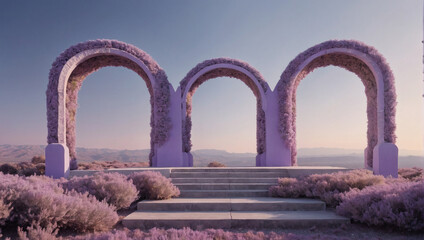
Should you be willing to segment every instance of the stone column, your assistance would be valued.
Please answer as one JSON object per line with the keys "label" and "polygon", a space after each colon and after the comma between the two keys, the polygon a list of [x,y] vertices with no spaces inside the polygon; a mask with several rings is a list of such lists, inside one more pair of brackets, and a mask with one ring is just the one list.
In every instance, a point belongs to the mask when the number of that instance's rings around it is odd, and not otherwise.
{"label": "stone column", "polygon": [[60,177],[68,178],[70,171],[70,163],[69,150],[66,144],[60,143],[50,143],[45,149],[45,154],[46,160],[45,164],[46,168],[45,171],[45,175],[54,178],[62,178]]}

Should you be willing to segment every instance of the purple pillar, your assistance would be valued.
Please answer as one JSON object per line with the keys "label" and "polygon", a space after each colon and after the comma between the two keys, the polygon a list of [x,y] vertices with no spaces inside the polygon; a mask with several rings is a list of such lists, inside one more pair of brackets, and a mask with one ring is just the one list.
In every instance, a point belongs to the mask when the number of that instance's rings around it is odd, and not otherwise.
{"label": "purple pillar", "polygon": [[379,175],[383,175],[385,178],[390,176],[396,178],[398,177],[398,149],[396,145],[392,143],[383,142],[376,145],[373,151],[373,170],[374,174]]}
{"label": "purple pillar", "polygon": [[70,167],[69,150],[66,144],[56,143],[51,143],[45,148],[46,166],[45,175],[54,178],[62,178],[60,177],[68,178],[70,171]]}

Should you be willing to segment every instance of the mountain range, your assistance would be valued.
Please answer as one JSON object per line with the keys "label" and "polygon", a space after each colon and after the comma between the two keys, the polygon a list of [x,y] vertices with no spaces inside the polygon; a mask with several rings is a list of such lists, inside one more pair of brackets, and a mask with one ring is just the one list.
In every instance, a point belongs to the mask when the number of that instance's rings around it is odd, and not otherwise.
{"label": "mountain range", "polygon": [[[363,155],[363,150],[334,148],[302,148],[298,150],[298,166],[337,166],[351,168],[362,168],[364,164]],[[141,162],[147,162],[150,150],[149,149],[139,150],[120,150],[101,148],[103,149],[89,148],[77,148],[78,160],[82,162],[103,161]],[[229,166],[254,166],[256,154],[252,153],[231,153],[223,150],[207,149],[201,149],[192,151],[195,166],[199,167],[204,166],[213,161],[217,161]],[[5,144],[0,146],[0,163],[11,162],[21,162],[30,161],[33,156],[44,155],[44,145],[9,145]],[[399,167],[419,167],[424,168],[424,156],[420,155],[419,151],[409,151],[401,150],[399,158]]]}

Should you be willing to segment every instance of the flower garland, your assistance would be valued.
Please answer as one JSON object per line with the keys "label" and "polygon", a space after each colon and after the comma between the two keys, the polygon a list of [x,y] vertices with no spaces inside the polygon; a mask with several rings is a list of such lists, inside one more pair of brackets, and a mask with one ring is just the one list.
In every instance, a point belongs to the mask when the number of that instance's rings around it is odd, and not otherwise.
{"label": "flower garland", "polygon": [[143,62],[147,67],[155,79],[155,87],[154,90],[145,72],[137,64],[130,60],[121,56],[113,55],[102,55],[93,57],[78,65],[72,73],[68,80],[67,88],[66,109],[66,141],[70,152],[71,162],[71,169],[77,169],[75,146],[75,117],[76,113],[78,92],[84,79],[93,72],[103,67],[110,66],[122,66],[134,71],[144,79],[148,88],[150,94],[151,114],[151,146],[150,163],[154,155],[154,144],[162,145],[168,138],[168,132],[171,127],[171,122],[168,115],[170,106],[170,84],[164,71],[148,54],[134,46],[126,43],[114,40],[102,40],[88,41],[72,46],[59,55],[53,64],[49,74],[49,79],[48,88],[46,92],[47,99],[48,143],[58,143],[58,83],[60,74],[64,65],[74,56],[81,52],[93,49],[106,48],[112,48],[127,52]]}
{"label": "flower garland", "polygon": [[367,104],[368,128],[367,135],[368,139],[367,156],[367,165],[372,168],[373,150],[377,142],[377,86],[375,78],[368,66],[359,59],[343,53],[331,53],[316,58],[301,70],[297,76],[294,75],[302,63],[315,54],[325,50],[337,48],[352,49],[364,53],[374,61],[382,72],[384,85],[384,139],[386,142],[395,143],[396,139],[395,130],[396,95],[395,91],[394,78],[390,68],[384,57],[378,53],[376,49],[358,41],[349,40],[331,40],[312,47],[301,53],[293,60],[289,64],[282,74],[276,87],[277,89],[280,101],[280,132],[283,140],[287,143],[292,155],[292,164],[296,166],[296,90],[298,85],[302,79],[316,68],[323,67],[330,65],[341,67],[354,73],[361,79],[366,88]]}
{"label": "flower garland", "polygon": [[[180,83],[180,87],[182,96],[183,98],[186,91],[188,92],[186,102],[186,117],[182,125],[183,141],[183,145],[182,147],[184,152],[190,152],[192,147],[191,138],[191,128],[192,124],[191,119],[191,114],[192,106],[191,101],[194,93],[201,84],[210,79],[225,76],[239,79],[245,83],[253,92],[257,99],[257,151],[259,155],[265,152],[265,114],[262,108],[262,99],[261,99],[259,87],[262,87],[263,92],[267,92],[269,88],[267,83],[259,72],[248,64],[248,63],[238,60],[226,58],[217,58],[215,59],[210,59],[198,64],[192,69],[189,72]],[[217,64],[228,64],[241,67],[253,75],[259,82],[260,86],[257,86],[251,78],[245,74],[237,70],[229,68],[217,68],[205,73],[196,80],[189,89],[186,89],[189,82],[192,77],[205,68]]]}

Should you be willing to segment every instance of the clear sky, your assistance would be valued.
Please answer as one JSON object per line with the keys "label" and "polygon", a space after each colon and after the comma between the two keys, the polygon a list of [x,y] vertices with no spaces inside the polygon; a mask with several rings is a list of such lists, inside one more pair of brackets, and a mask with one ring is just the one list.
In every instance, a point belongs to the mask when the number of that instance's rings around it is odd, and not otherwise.
{"label": "clear sky", "polygon": [[[330,39],[356,39],[375,47],[386,58],[394,73],[398,97],[397,118],[397,144],[400,149],[423,150],[422,49],[422,1],[376,0],[245,1],[159,1],[61,1],[37,1],[1,0],[0,19],[0,144],[45,144],[47,135],[45,97],[50,65],[60,53],[70,46],[83,41],[102,38],[115,39],[133,44],[151,55],[167,73],[169,80],[175,88],[188,71],[203,60],[219,57],[229,57],[244,60],[260,71],[273,90],[286,65],[299,53],[314,45]],[[121,149],[144,149],[149,147],[149,95],[144,83],[134,72],[124,68],[106,67],[86,78],[79,95],[79,107],[77,115],[77,145],[84,147],[103,147]],[[334,66],[315,70],[301,82],[297,93],[298,115],[298,147],[330,147],[362,149],[366,146],[366,103],[363,84],[354,74]],[[254,95],[241,81],[227,78],[217,78],[204,83],[196,92],[193,99],[193,149],[210,148],[223,149],[233,152],[255,152],[256,110]]]}

